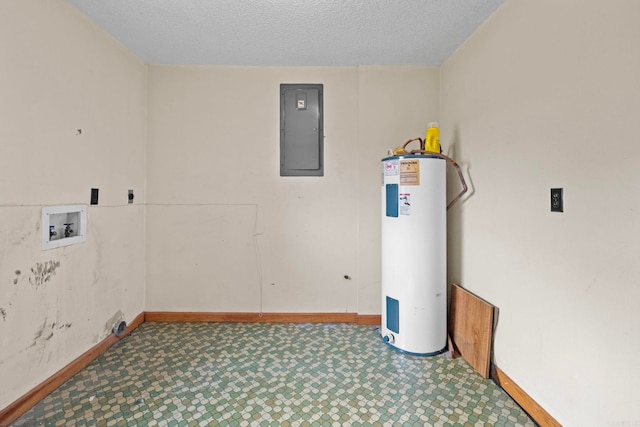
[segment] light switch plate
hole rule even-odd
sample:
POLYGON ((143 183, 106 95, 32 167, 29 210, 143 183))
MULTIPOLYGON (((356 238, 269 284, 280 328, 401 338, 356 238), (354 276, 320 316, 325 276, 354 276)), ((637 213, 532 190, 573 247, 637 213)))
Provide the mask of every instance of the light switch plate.
POLYGON ((97 188, 93 188, 91 189, 91 193, 90 204, 93 205, 98 205, 99 189, 97 188))

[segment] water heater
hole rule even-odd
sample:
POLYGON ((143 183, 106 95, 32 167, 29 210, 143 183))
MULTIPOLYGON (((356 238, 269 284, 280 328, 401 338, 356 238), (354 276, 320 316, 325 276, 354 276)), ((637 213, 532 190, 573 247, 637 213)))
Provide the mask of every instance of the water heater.
POLYGON ((385 342, 396 349, 410 354, 427 356, 441 353, 446 348, 447 334, 446 241, 446 160, 440 157, 418 154, 387 157, 382 160, 382 317, 381 334, 385 342))

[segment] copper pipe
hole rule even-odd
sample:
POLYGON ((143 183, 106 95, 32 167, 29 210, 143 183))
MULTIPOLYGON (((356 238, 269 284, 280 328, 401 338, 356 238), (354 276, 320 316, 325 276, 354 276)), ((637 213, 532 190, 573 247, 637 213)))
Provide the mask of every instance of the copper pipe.
MULTIPOLYGON (((462 186, 462 191, 446 206, 448 211, 454 204, 458 202, 463 195, 467 192, 468 188, 460 167, 454 160, 444 154, 428 151, 422 149, 420 150, 412 150, 409 154, 421 154, 425 155, 438 157, 443 159, 451 164, 455 168, 457 172, 462 186)), ((406 146, 410 142, 421 138, 417 138, 409 141, 404 145, 406 146)))
POLYGON ((404 149, 405 149, 407 145, 414 141, 420 141, 421 147, 423 146, 423 141, 420 137, 411 139, 404 143, 405 144, 401 147, 404 149))

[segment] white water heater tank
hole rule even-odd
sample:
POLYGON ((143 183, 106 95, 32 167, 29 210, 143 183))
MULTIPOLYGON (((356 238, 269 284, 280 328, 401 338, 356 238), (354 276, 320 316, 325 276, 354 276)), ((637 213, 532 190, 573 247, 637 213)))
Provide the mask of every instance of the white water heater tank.
POLYGON ((446 240, 446 161, 441 158, 425 155, 390 156, 382 160, 382 317, 381 334, 385 342, 396 349, 410 354, 427 356, 441 353, 446 348, 447 336, 446 240))

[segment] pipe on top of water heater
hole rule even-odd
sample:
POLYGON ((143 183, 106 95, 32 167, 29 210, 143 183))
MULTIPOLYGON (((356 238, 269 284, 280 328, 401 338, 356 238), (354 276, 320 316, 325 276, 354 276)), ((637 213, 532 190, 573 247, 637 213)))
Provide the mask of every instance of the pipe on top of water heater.
POLYGON ((456 170, 462 186, 462 191, 446 206, 448 211, 454 204, 458 202, 461 198, 468 190, 463 174, 459 165, 452 159, 444 154, 425 150, 425 143, 423 139, 418 137, 410 139, 404 143, 401 147, 396 148, 393 152, 393 156, 411 155, 420 154, 442 158, 453 166, 456 170), (418 141, 420 142, 420 149, 416 150, 406 151, 406 148, 411 142, 418 141))

